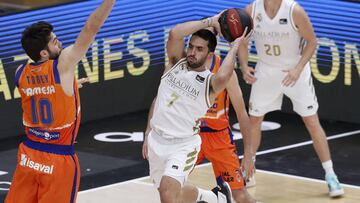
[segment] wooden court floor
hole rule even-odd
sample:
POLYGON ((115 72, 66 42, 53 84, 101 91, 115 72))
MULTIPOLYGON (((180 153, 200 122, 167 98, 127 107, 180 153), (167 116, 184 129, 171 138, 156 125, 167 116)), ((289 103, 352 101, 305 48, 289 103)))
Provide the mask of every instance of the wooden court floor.
MULTIPOLYGON (((327 196, 327 187, 324 181, 277 173, 259 170, 256 171, 256 179, 257 183, 256 187, 250 188, 248 189, 250 194, 260 201, 266 203, 360 203, 360 186, 344 185, 345 193, 344 197, 332 199, 327 196)), ((117 202, 130 203, 159 203, 160 201, 157 191, 152 185, 148 177, 145 177, 124 182, 80 192, 78 196, 78 203, 113 203, 117 202)), ((210 164, 205 164, 196 168, 190 176, 189 183, 194 184, 200 187, 210 189, 215 185, 212 169, 210 164)))

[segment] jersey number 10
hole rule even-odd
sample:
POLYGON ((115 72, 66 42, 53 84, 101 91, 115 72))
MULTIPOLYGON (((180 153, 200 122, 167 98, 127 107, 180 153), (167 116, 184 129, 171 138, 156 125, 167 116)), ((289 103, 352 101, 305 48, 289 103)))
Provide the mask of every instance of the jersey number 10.
POLYGON ((32 118, 32 122, 35 124, 39 123, 39 118, 38 113, 40 113, 40 119, 41 123, 48 125, 50 125, 53 121, 53 115, 50 101, 48 99, 44 98, 39 99, 39 101, 37 101, 35 97, 31 97, 31 102, 32 118))

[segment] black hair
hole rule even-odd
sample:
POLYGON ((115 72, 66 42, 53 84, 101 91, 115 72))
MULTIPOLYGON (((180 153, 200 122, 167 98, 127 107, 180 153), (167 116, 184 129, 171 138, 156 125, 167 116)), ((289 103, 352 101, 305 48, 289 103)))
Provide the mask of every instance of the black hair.
POLYGON ((200 30, 199 30, 192 35, 193 36, 197 36, 207 41, 208 41, 208 47, 210 52, 214 52, 217 45, 217 41, 216 37, 210 30, 206 29, 202 29, 200 30))
POLYGON ((48 44, 51 38, 51 33, 53 30, 53 26, 49 23, 44 21, 40 21, 38 22, 33 24, 29 26, 23 31, 21 41, 22 46, 26 53, 34 62, 38 62, 41 58, 40 52, 45 49, 47 49, 48 44))

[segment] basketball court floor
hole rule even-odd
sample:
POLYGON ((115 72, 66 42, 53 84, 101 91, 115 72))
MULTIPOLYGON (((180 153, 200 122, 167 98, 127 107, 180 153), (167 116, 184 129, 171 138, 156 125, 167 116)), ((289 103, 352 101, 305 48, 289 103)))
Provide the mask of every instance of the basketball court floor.
MULTIPOLYGON (((257 169, 256 176, 257 186, 249 189, 250 193, 259 200, 266 203, 283 203, 287 202, 316 203, 360 203, 360 125, 340 122, 322 120, 322 124, 327 134, 335 168, 340 180, 343 184, 346 194, 342 198, 330 199, 327 195, 327 187, 323 179, 323 171, 312 146, 310 138, 300 118, 292 114, 276 112, 270 114, 265 118, 266 122, 263 126, 263 137, 262 144, 259 150, 256 163, 257 169)), ((151 203, 159 202, 159 197, 148 176, 148 164, 142 157, 141 152, 143 136, 147 117, 147 111, 130 114, 87 123, 81 126, 78 137, 76 147, 81 167, 81 184, 77 203, 109 203, 116 202, 133 203, 144 202, 151 203)), ((4 200, 16 165, 16 159, 17 145, 22 141, 20 136, 0 141, 0 202, 4 200)), ((190 182, 204 188, 212 188, 215 184, 210 163, 205 162, 194 170, 190 177, 190 182)), ((239 157, 242 155, 242 144, 241 135, 235 123, 232 128, 238 149, 239 157)), ((231 115, 233 122, 235 115, 231 115)))

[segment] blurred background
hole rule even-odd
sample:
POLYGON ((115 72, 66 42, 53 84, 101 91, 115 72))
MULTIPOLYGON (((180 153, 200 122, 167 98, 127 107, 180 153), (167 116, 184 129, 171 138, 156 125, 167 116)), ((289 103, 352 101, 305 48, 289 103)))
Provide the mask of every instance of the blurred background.
MULTIPOLYGON (((181 0, 149 0, 145 1, 131 0, 120 0, 116 5, 111 15, 101 30, 86 57, 79 63, 77 77, 90 77, 90 85, 81 90, 82 98, 83 122, 144 110, 148 108, 156 92, 165 61, 165 45, 169 29, 177 23, 212 15, 223 9, 231 7, 245 7, 251 0, 232 1, 228 0, 199 0, 195 1, 181 0)), ((360 41, 360 4, 354 1, 336 0, 300 0, 299 2, 308 13, 316 31, 319 46, 312 59, 311 64, 315 87, 320 105, 319 114, 321 118, 335 120, 360 123, 360 77, 359 45, 360 41)), ((18 135, 22 133, 21 113, 19 95, 14 84, 14 73, 16 68, 28 60, 21 47, 19 40, 23 29, 29 24, 42 20, 48 21, 55 26, 55 31, 65 47, 73 43, 91 11, 99 4, 100 0, 86 1, 56 0, 43 1, 39 0, 1 0, 2 13, 0 20, 0 139, 18 135)), ((227 43, 220 41, 216 51, 224 56, 228 48, 227 43)), ((255 65, 257 58, 253 43, 251 49, 250 64, 255 65)), ((247 103, 250 86, 245 84, 240 80, 247 103)), ((291 103, 285 102, 283 109, 287 112, 292 112, 291 103)), ((243 78, 238 68, 239 78, 243 78)))

